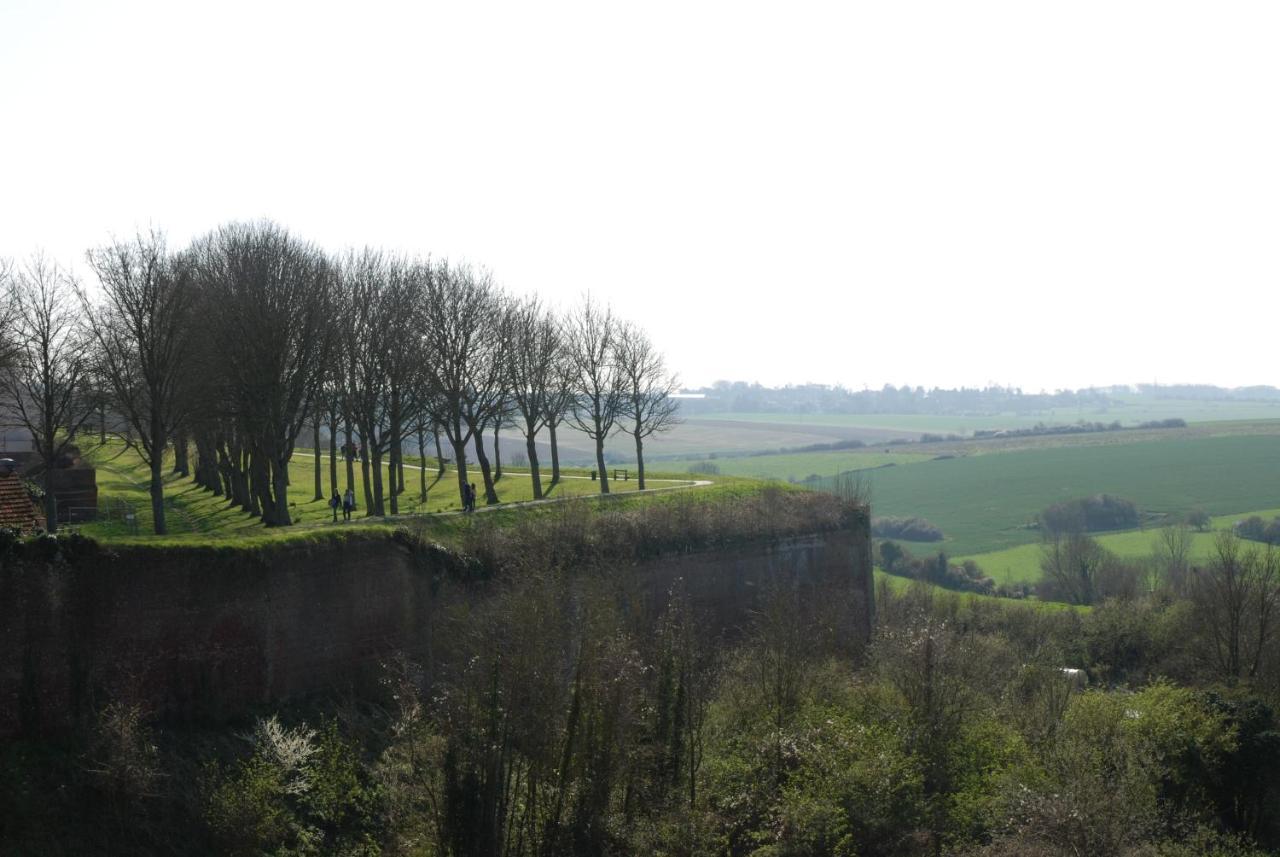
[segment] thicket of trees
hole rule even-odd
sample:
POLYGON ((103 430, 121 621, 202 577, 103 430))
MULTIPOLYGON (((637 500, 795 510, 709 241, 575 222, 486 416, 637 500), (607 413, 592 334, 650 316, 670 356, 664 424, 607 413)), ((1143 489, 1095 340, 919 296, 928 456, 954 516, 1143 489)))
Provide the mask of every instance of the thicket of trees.
MULTIPOLYGON (((441 615, 435 664, 388 658, 382 694, 264 716, 238 740, 150 723, 127 705, 106 706, 79 740, 55 751, 14 753, 0 785, 0 833, 17 853, 117 853, 527 855, 729 855, 746 857, 1257 857, 1280 850, 1280 645, 1258 624, 1271 610, 1259 586, 1266 570, 1248 566, 1227 542, 1205 593, 1180 596, 1170 588, 1102 601, 1090 611, 1047 610, 1003 600, 962 598, 922 587, 877 592, 878 626, 869 645, 851 644, 825 602, 789 585, 767 590, 741 634, 714 636, 698 602, 679 583, 656 620, 639 611, 624 574, 563 574, 554 557, 577 568, 591 564, 564 534, 594 526, 575 517, 538 544, 477 528, 471 552, 517 563, 488 581, 485 598, 441 615)), ((662 509, 677 520, 671 534, 687 534, 699 508, 662 509)), ((622 521, 622 540, 653 529, 622 521)))
MULTIPOLYGON (((556 428, 569 420, 595 442, 601 493, 609 492, 603 445, 620 430, 632 436, 644 489, 643 440, 676 423, 676 382, 644 331, 591 298, 560 315, 535 298, 516 299, 497 285, 488 271, 443 260, 406 258, 371 249, 331 255, 269 221, 223 225, 178 251, 168 247, 163 233, 149 232, 89 251, 88 260, 100 288, 90 288, 39 255, 24 265, 0 263, 6 322, 0 330, 0 403, 12 423, 28 429, 49 479, 55 463, 91 416, 135 449, 149 468, 154 530, 165 533, 164 463, 172 451, 177 471, 271 526, 290 525, 289 466, 300 438, 320 449, 322 432, 328 433, 331 458, 328 487, 316 458, 315 499, 354 487, 356 466, 362 471, 365 515, 396 514, 405 485, 405 446, 413 440, 424 458, 430 436, 438 453, 443 435, 455 464, 460 499, 478 464, 486 502, 496 503, 502 462, 490 462, 483 439, 515 424, 524 436, 535 498, 547 491, 534 441, 545 428, 551 445, 551 486, 561 478, 556 428), (337 457, 345 459, 345 486, 341 480, 337 457)), ((56 529, 56 497, 47 490, 49 528, 56 529)))

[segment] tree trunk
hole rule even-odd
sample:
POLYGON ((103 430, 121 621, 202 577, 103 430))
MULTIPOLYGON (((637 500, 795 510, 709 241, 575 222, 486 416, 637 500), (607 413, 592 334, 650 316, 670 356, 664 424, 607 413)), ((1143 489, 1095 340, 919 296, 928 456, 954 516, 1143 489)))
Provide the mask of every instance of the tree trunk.
POLYGON ((314 476, 314 501, 320 501, 324 500, 323 483, 323 464, 321 455, 320 434, 320 419, 318 413, 313 425, 314 476))
POLYGON ((362 437, 362 442, 359 455, 360 459, 366 517, 374 515, 374 497, 372 491, 372 482, 370 477, 369 458, 369 446, 366 438, 362 437))
POLYGON ((427 500, 426 466, 425 451, 425 439, 423 427, 419 426, 417 431, 418 449, 420 461, 419 473, 420 477, 420 502, 425 504, 427 500))
POLYGON ((384 488, 382 472, 382 452, 378 446, 374 446, 371 451, 369 468, 367 472, 371 472, 373 483, 373 508, 369 514, 384 518, 386 512, 386 489, 393 488, 394 480, 384 488))
POLYGON ((388 486, 390 497, 391 514, 397 514, 397 494, 404 492, 404 480, 402 454, 402 420, 399 390, 393 387, 390 392, 389 425, 391 436, 391 442, 389 448, 389 461, 392 471, 388 486))
POLYGON ((495 470, 494 481, 500 481, 502 477, 502 466, 500 452, 500 442, 499 435, 500 423, 495 425, 494 432, 494 460, 495 470))
POLYGON ((560 480, 560 464, 558 452, 558 445, 556 433, 556 423, 548 421, 552 467, 552 472, 551 483, 554 487, 560 480))
POLYGON ((343 454, 346 465, 346 474, 347 490, 352 491, 354 497, 354 458, 349 451, 352 447, 353 443, 353 438, 350 420, 347 420, 345 426, 346 447, 343 454))
POLYGON ((165 443, 163 428, 158 414, 153 412, 151 420, 150 479, 149 490, 153 516, 153 530, 156 535, 167 534, 164 505, 163 458, 165 443))
POLYGON ((533 495, 533 499, 543 499, 543 492, 540 476, 540 472, 535 440, 536 435, 532 425, 528 423, 526 435, 526 449, 529 462, 533 495))
POLYGON ((487 506, 499 503, 496 493, 488 459, 483 447, 483 428, 474 432, 475 447, 477 454, 477 461, 480 466, 487 506))
POLYGON ((339 495, 337 463, 337 437, 336 420, 331 418, 329 424, 329 465, 331 496, 339 495))
POLYGON ((610 491, 607 472, 605 468, 604 447, 604 438, 599 432, 595 441, 596 449, 596 457, 601 494, 609 494, 610 491))
POLYGON ((46 531, 51 534, 57 532, 57 502, 53 487, 53 455, 43 455, 45 467, 43 485, 45 493, 44 502, 46 522, 46 531))
POLYGON ((188 438, 185 432, 179 431, 174 436, 175 459, 173 473, 185 477, 190 475, 189 452, 188 438))
MULTIPOLYGON (((453 447, 455 468, 459 490, 460 503, 465 507, 465 498, 467 493, 468 481, 466 458, 466 444, 451 436, 450 440, 453 447)), ((455 437, 460 438, 460 433, 455 437)))
POLYGON ((271 463, 274 506, 269 524, 273 526, 286 526, 292 523, 288 505, 288 463, 273 459, 271 463))
POLYGON ((150 464, 150 482, 149 489, 153 518, 153 527, 155 535, 162 535, 167 534, 164 505, 162 460, 153 449, 152 460, 150 464))
POLYGON ((248 501, 247 507, 249 512, 256 517, 262 517, 263 511, 260 502, 260 495, 257 486, 258 481, 255 460, 257 456, 252 455, 245 449, 242 453, 242 477, 245 483, 246 496, 248 501))
POLYGON ((398 515, 398 497, 396 487, 398 474, 397 469, 398 462, 395 450, 395 444, 393 440, 392 449, 389 455, 388 464, 388 490, 389 512, 392 515, 398 515))
POLYGON ((645 469, 643 453, 643 439, 641 431, 641 427, 637 421, 635 436, 637 464, 638 490, 642 491, 645 490, 645 469))
POLYGON ((439 427, 437 424, 433 429, 434 438, 437 461, 437 477, 443 477, 446 471, 446 467, 442 452, 442 448, 439 436, 439 427))

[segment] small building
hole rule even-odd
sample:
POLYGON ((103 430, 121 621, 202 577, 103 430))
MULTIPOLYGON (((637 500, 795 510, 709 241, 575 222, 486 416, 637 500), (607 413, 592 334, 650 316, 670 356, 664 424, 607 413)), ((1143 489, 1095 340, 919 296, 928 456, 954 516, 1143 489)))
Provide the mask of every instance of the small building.
POLYGON ((0 459, 0 527, 13 529, 28 533, 45 527, 45 518, 39 507, 30 495, 24 482, 17 472, 15 464, 11 459, 0 459))

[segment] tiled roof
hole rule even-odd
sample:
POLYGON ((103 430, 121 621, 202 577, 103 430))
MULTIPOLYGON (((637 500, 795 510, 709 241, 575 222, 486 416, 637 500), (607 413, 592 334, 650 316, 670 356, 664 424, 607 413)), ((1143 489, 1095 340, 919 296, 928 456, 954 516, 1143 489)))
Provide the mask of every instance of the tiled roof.
POLYGON ((43 528, 44 524, 43 516, 39 514, 22 481, 16 473, 0 474, 0 526, 23 530, 28 532, 38 527, 43 528))

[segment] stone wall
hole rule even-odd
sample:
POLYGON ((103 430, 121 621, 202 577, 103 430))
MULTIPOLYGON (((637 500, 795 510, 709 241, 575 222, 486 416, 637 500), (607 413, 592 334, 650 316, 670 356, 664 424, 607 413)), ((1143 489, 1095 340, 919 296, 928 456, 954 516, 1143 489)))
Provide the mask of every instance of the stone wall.
MULTIPOLYGON (((430 663, 433 613, 446 603, 484 597, 487 584, 458 582, 442 565, 440 557, 383 536, 251 549, 121 549, 67 562, 6 564, 0 571, 0 736, 58 732, 74 726, 115 698, 137 703, 154 716, 177 721, 223 722, 280 702, 333 691, 365 691, 381 674, 381 663, 394 651, 430 663)), ((798 587, 814 609, 806 621, 824 624, 854 643, 869 636, 873 606, 868 533, 846 530, 646 561, 613 570, 626 584, 628 609, 643 611, 638 622, 660 613, 669 592, 684 587, 713 632, 731 635, 746 624, 760 593, 769 587, 798 587)))

